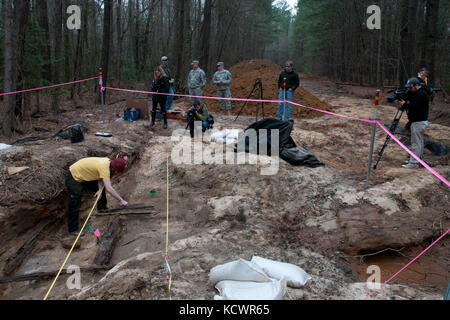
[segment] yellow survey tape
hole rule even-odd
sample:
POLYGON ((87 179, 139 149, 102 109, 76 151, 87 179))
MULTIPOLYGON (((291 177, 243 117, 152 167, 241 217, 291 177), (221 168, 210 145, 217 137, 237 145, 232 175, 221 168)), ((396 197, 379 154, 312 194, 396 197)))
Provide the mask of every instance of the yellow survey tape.
POLYGON ((54 280, 43 300, 47 300, 47 299, 53 288, 58 278, 69 258, 76 244, 80 237, 92 214, 92 213, 97 205, 98 202, 104 191, 104 187, 103 187, 93 206, 88 217, 85 222, 83 226, 71 248, 64 262, 54 280))
POLYGON ((168 263, 168 254, 169 234, 169 155, 167 155, 167 206, 166 225, 166 263, 168 268, 169 276, 169 285, 168 289, 169 295, 170 297, 172 278, 172 273, 170 269, 170 267, 168 263))
MULTIPOLYGON (((43 300, 47 300, 48 296, 51 292, 58 278, 69 258, 78 240, 89 220, 100 198, 101 197, 105 187, 103 186, 100 193, 95 202, 94 205, 91 210, 88 217, 85 222, 70 250, 64 262, 54 280, 43 300)), ((120 156, 117 154, 116 159, 120 156)))

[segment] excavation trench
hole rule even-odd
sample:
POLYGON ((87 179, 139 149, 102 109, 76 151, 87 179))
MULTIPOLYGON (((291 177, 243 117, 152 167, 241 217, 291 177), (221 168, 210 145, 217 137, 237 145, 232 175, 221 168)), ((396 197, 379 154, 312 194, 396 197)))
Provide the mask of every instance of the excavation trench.
MULTIPOLYGON (((281 160, 277 175, 261 176, 261 165, 206 165, 177 165, 169 161, 169 260, 173 273, 172 299, 213 299, 217 292, 208 279, 209 270, 217 265, 241 258, 249 260, 255 255, 298 265, 311 275, 312 279, 303 289, 288 289, 288 299, 361 299, 371 292, 366 285, 368 265, 378 265, 382 271, 381 280, 385 281, 449 228, 448 189, 425 171, 406 171, 399 168, 406 155, 398 145, 391 144, 379 169, 373 173, 369 190, 364 189, 371 128, 366 124, 328 117, 306 119, 296 119, 292 136, 296 143, 311 150, 326 166, 321 168, 294 167, 281 160)), ((146 123, 115 123, 104 129, 99 123, 93 130, 113 132, 114 138, 90 138, 76 147, 63 142, 29 147, 36 154, 41 153, 44 158, 57 151, 71 155, 53 162, 62 168, 77 159, 86 156, 130 156, 131 167, 112 183, 132 206, 147 207, 111 215, 94 214, 88 224, 114 243, 104 267, 96 265, 96 255, 103 242, 86 230, 79 246, 72 253, 65 267, 76 265, 81 268, 81 290, 67 288, 66 281, 72 276, 63 271, 48 299, 168 299, 165 262, 167 198, 167 156, 178 142, 172 140, 172 131, 185 128, 185 123, 170 120, 168 132, 158 123, 152 131, 146 123)), ((37 278, 0 283, 0 299, 42 299, 50 288, 54 274, 61 266, 68 252, 65 221, 66 200, 62 180, 55 179, 59 193, 44 205, 18 198, 11 192, 15 204, 2 204, 0 219, 2 225, 0 257, 0 269, 4 270, 6 260, 19 250, 39 224, 49 218, 54 221, 41 231, 34 245, 12 276, 41 273, 37 278)), ((447 236, 376 296, 380 299, 439 299, 445 290, 449 264, 447 236)), ((333 105, 335 112, 366 118, 371 118, 370 101, 335 95, 333 105)), ((245 129, 256 118, 242 116, 235 122, 229 117, 215 112, 216 129, 245 129)), ((435 156, 426 149, 424 160, 448 179, 448 156, 435 156)), ((449 127, 431 124, 428 132, 433 140, 447 142, 449 127)), ((81 212, 82 219, 86 217, 94 201, 91 195, 85 195, 81 212)), ((395 111, 391 107, 380 106, 383 123, 392 119, 395 111)), ((25 155, 19 165, 42 164, 31 156, 25 155)), ((120 102, 111 107, 111 119, 124 108, 120 102)), ((377 150, 385 139, 385 134, 377 130, 377 150)), ((109 208, 120 208, 119 203, 109 197, 109 208)))

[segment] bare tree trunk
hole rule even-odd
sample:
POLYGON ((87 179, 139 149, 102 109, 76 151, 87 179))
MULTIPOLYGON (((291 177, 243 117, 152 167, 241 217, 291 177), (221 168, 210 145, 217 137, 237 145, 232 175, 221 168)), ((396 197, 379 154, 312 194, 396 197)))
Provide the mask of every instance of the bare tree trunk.
MULTIPOLYGON (((376 83, 378 87, 378 88, 382 88, 383 84, 382 59, 383 61, 383 28, 382 30, 378 30, 379 34, 378 43, 377 64, 376 79, 376 83)), ((380 7, 382 12, 384 12, 384 0, 381 0, 380 7)))
MULTIPOLYGON (((104 18, 103 35, 102 58, 103 82, 103 86, 107 85, 109 70, 109 56, 110 44, 111 32, 110 34, 111 24, 112 2, 114 0, 105 0, 104 5, 104 18)), ((106 100, 106 92, 104 92, 104 97, 106 100)))
POLYGON ((210 46, 210 36, 211 22, 212 0, 205 0, 204 15, 203 23, 202 28, 202 55, 201 62, 204 70, 207 75, 209 70, 210 46))
POLYGON ((175 0, 175 12, 176 30, 179 30, 176 34, 173 50, 173 52, 176 57, 176 64, 175 79, 179 79, 177 82, 177 90, 182 88, 184 83, 181 78, 183 67, 184 43, 185 43, 184 38, 185 34, 184 29, 184 22, 185 6, 186 0, 175 0))
POLYGON ((122 18, 121 16, 122 12, 122 0, 117 0, 117 28, 116 26, 117 32, 118 53, 118 59, 116 75, 117 75, 119 83, 119 87, 120 85, 121 76, 122 58, 122 20, 121 22, 122 18))
MULTIPOLYGON (((16 85, 16 90, 20 90, 24 89, 23 81, 25 80, 24 73, 25 44, 26 32, 26 27, 30 10, 30 1, 22 1, 20 2, 15 2, 15 10, 14 29, 17 33, 17 45, 17 65, 16 70, 17 74, 16 85)), ((14 114, 17 120, 21 120, 23 115, 22 112, 23 108, 22 104, 23 96, 22 94, 15 95, 16 101, 15 111, 14 114)))
POLYGON ((426 15, 425 44, 425 48, 422 60, 430 71, 429 83, 434 85, 435 75, 436 46, 437 36, 438 15, 439 11, 439 0, 426 0, 426 15))
MULTIPOLYGON (((4 7, 4 37, 5 35, 4 44, 4 92, 11 92, 16 90, 16 85, 15 81, 16 77, 16 43, 14 35, 14 17, 13 0, 5 0, 4 7)), ((12 133, 15 99, 14 95, 6 95, 4 99, 2 114, 1 130, 6 136, 10 137, 12 133)))
MULTIPOLYGON (((63 0, 54 0, 54 10, 55 32, 55 72, 53 82, 56 84, 61 83, 64 65, 63 62, 62 45, 63 41, 62 32, 62 20, 63 0)), ((53 97, 52 106, 53 110, 58 111, 60 98, 59 100, 60 91, 58 87, 52 96, 53 97)))
POLYGON ((39 23, 40 27, 44 30, 44 39, 49 39, 45 43, 45 51, 43 52, 43 56, 46 63, 44 66, 44 72, 43 77, 47 82, 51 82, 52 78, 52 64, 50 63, 51 57, 51 44, 49 30, 49 25, 48 21, 49 21, 47 5, 47 1, 41 1, 36 6, 37 11, 38 9, 39 23))

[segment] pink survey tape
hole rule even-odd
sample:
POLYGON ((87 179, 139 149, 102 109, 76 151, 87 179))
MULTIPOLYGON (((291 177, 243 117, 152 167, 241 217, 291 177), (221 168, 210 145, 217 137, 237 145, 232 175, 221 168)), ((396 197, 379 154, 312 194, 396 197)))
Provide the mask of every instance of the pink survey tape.
POLYGON ((444 178, 433 169, 417 156, 403 144, 387 129, 378 121, 375 122, 395 141, 407 152, 415 159, 421 164, 429 171, 444 183, 449 187, 450 187, 450 185, 449 181, 444 178))
POLYGON ((4 93, 0 93, 0 96, 10 95, 17 94, 21 93, 34 91, 52 88, 56 87, 69 85, 77 83, 84 82, 96 79, 99 77, 93 77, 87 79, 79 80, 65 83, 54 85, 42 87, 31 89, 29 89, 18 91, 4 93))
POLYGON ((363 300, 366 300, 377 292, 381 290, 385 285, 393 279, 399 274, 412 264, 415 261, 425 253, 429 250, 438 242, 447 235, 450 231, 450 229, 448 229, 444 234, 435 241, 428 247, 415 258, 406 265, 390 278, 382 284, 380 288, 371 292, 370 294, 366 296, 363 300))
POLYGON ((265 100, 253 99, 231 98, 225 98, 205 96, 196 96, 177 94, 159 93, 155 92, 147 91, 124 89, 108 87, 102 87, 102 90, 108 89, 109 90, 120 91, 134 93, 150 94, 182 97, 195 98, 218 100, 242 101, 253 102, 280 103, 287 103, 295 105, 300 107, 310 109, 322 113, 328 114, 334 116, 367 123, 371 123, 379 125, 385 132, 389 135, 406 151, 417 160, 429 171, 448 186, 450 187, 450 183, 424 162, 419 158, 410 150, 405 146, 393 135, 378 121, 358 118, 340 114, 335 113, 323 110, 302 105, 297 103, 284 100, 265 100))

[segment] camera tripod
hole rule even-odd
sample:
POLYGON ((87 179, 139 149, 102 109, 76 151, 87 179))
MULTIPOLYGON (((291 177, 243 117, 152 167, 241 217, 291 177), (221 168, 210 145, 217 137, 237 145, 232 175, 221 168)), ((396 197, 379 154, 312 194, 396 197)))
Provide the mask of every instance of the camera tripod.
MULTIPOLYGON (((403 115, 404 111, 402 110, 397 110, 394 120, 389 130, 392 134, 395 134, 398 126, 403 115)), ((379 152, 378 155, 379 156, 377 161, 375 165, 374 166, 374 170, 376 170, 377 169, 385 150, 387 147, 391 139, 391 137, 392 136, 388 135, 387 136, 385 143, 379 152)))
MULTIPOLYGON (((254 84, 252 89, 248 97, 247 96, 247 100, 251 97, 256 90, 258 90, 258 100, 263 100, 263 91, 262 78, 259 77, 254 84)), ((256 121, 258 121, 259 106, 260 104, 261 103, 262 111, 262 115, 263 119, 265 118, 264 111, 264 102, 258 102, 257 101, 256 110, 256 121)), ((244 109, 248 102, 248 101, 246 101, 239 112, 234 122, 237 120, 244 109)))

